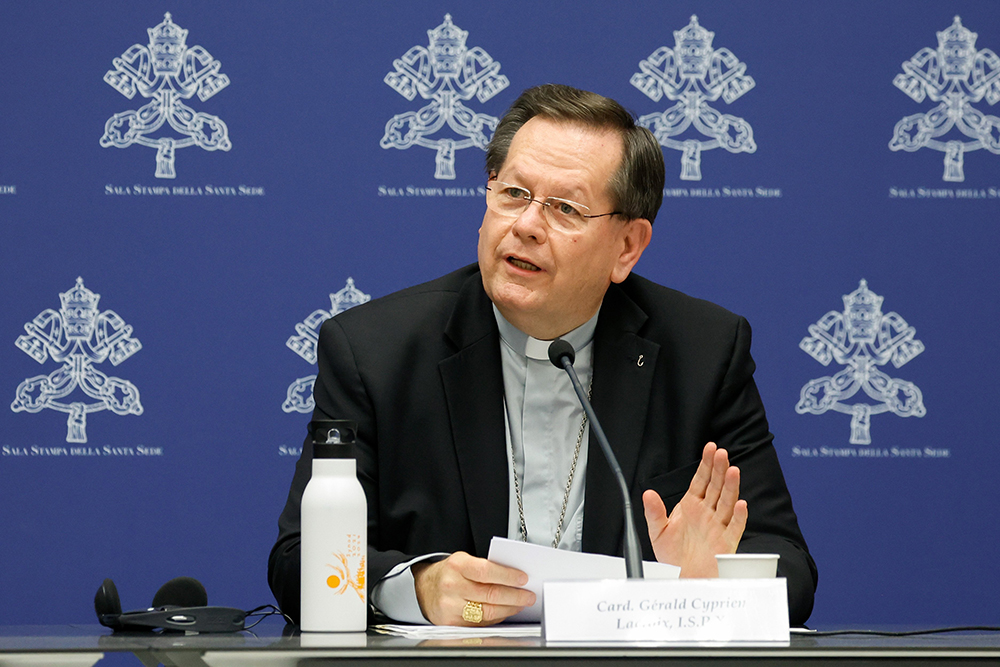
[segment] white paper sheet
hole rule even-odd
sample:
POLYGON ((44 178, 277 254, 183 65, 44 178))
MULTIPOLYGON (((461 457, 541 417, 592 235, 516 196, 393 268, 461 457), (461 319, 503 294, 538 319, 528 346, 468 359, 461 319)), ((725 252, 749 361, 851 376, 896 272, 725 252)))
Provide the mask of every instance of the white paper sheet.
MULTIPOLYGON (((546 581, 575 580, 623 579, 626 575, 624 558, 562 550, 498 537, 494 537, 491 542, 488 559, 499 564, 524 571, 530 578, 525 588, 532 591, 537 595, 536 604, 508 619, 516 623, 536 623, 541 621, 543 585, 546 581)), ((644 577, 650 579, 675 579, 679 577, 680 568, 665 563, 643 561, 644 577)))
POLYGON ((541 637, 540 624, 506 624, 482 627, 473 627, 387 624, 372 626, 375 631, 384 634, 422 640, 429 639, 445 640, 450 639, 462 639, 478 637, 505 637, 509 638, 532 637, 541 637))

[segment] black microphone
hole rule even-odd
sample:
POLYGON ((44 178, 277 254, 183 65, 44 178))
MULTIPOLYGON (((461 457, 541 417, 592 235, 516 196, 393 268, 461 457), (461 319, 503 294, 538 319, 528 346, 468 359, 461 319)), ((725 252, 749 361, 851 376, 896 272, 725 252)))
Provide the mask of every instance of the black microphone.
POLYGON ((548 348, 549 359, 556 367, 564 369, 568 373, 576 393, 583 407, 604 454, 618 482, 624 503, 625 535, 624 553, 627 578, 643 579, 643 570, 641 552, 633 515, 628 487, 623 474, 588 398, 572 365, 575 360, 575 351, 572 344, 562 339, 555 339, 548 348))

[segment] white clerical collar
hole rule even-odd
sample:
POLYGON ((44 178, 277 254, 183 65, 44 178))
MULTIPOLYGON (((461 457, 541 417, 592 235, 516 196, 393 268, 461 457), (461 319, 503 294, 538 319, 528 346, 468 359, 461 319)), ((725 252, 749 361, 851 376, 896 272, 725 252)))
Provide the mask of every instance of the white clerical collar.
MULTIPOLYGON (((494 304, 493 309, 502 341, 516 353, 527 358, 548 361, 548 349, 552 341, 536 339, 521 331, 503 317, 503 316, 494 304)), ((596 314, 582 325, 560 337, 570 343, 575 350, 580 350, 592 342, 600 310, 596 314)))

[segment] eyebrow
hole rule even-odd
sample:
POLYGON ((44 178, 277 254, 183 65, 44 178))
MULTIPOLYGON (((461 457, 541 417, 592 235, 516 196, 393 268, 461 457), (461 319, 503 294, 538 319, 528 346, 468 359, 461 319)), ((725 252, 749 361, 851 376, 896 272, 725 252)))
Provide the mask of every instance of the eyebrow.
MULTIPOLYGON (((510 175, 502 179, 498 174, 496 180, 506 182, 512 185, 517 185, 530 191, 533 196, 538 196, 535 188, 526 186, 524 177, 513 168, 510 175)), ((575 192, 576 194, 563 195, 561 194, 547 194, 546 196, 573 202, 585 206, 590 207, 591 205, 579 200, 583 196, 583 192, 577 188, 571 188, 570 192, 575 192)))

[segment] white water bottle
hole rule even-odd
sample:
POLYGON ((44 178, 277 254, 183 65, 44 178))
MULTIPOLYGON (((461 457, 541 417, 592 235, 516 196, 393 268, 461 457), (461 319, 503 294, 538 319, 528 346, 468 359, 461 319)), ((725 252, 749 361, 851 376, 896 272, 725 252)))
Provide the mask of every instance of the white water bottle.
POLYGON ((364 491, 357 477, 353 443, 357 425, 349 420, 310 422, 313 444, 312 475, 303 493, 301 507, 301 630, 313 632, 364 632, 367 624, 367 505, 364 491))

